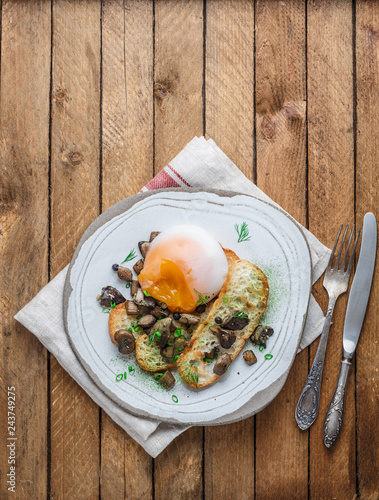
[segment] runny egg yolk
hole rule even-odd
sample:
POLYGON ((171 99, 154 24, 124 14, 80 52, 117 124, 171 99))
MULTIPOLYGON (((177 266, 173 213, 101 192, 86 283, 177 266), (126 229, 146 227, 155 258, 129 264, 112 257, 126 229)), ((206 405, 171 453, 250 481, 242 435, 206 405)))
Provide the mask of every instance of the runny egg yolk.
POLYGON ((227 260, 221 246, 205 229, 192 225, 182 225, 173 227, 164 231, 158 235, 150 245, 146 255, 143 270, 138 276, 138 280, 143 290, 154 298, 167 304, 168 308, 171 312, 187 313, 194 311, 197 305, 202 302, 203 298, 211 299, 217 295, 227 275, 227 260))
POLYGON ((177 264, 171 260, 161 259, 159 276, 155 280, 155 274, 153 268, 144 269, 139 276, 139 280, 143 288, 152 296, 156 299, 166 303, 170 311, 177 312, 192 312, 196 307, 196 303, 184 274, 177 264), (147 283, 151 280, 151 284, 147 283))

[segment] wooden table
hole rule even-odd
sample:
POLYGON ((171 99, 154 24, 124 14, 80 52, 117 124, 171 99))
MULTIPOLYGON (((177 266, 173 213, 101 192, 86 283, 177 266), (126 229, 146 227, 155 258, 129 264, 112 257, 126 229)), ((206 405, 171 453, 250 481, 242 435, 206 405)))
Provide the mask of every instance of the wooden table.
MULTIPOLYGON (((211 136, 240 169, 327 245, 331 246, 340 222, 361 225, 365 211, 379 211, 379 3, 374 0, 307 1, 239 0, 173 1, 121 0, 85 1, 1 1, 1 187, 0 208, 2 352, 1 363, 1 498, 44 499, 153 499, 158 500, 207 499, 379 499, 379 356, 378 323, 379 276, 375 278, 371 301, 348 386, 346 415, 341 438, 330 451, 322 443, 322 421, 335 385, 340 360, 342 331, 347 295, 338 302, 327 351, 319 418, 309 432, 300 432, 294 420, 294 409, 316 350, 317 344, 298 355, 283 390, 271 405, 256 416, 231 426, 190 428, 154 460, 102 411, 33 336, 12 319, 14 314, 69 262, 79 238, 96 216, 116 202, 135 193, 196 135, 211 136), (16 495, 7 491, 7 386, 16 386, 16 495)), ((320 281, 313 292, 325 311, 328 299, 320 281)))

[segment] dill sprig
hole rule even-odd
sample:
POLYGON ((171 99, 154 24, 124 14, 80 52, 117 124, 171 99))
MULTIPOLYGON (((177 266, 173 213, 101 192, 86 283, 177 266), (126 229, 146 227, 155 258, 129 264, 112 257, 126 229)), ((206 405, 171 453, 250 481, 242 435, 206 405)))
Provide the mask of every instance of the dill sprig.
POLYGON ((133 260, 134 259, 135 259, 137 255, 135 249, 133 248, 129 253, 126 258, 122 261, 122 263, 133 260))
POLYGON ((249 231, 248 226, 246 222, 242 222, 240 229, 238 224, 234 224, 236 225, 234 226, 239 236, 238 239, 238 243, 241 242, 250 240, 249 231))
POLYGON ((195 293, 199 296, 199 299, 196 303, 197 305, 206 304, 210 298, 209 295, 204 295, 199 292, 195 289, 194 288, 195 293))
POLYGON ((232 315, 234 316, 231 317, 234 317, 246 319, 248 316, 247 314, 240 311, 239 311, 232 315))
POLYGON ((197 389, 198 385, 198 372, 197 361, 196 364, 188 362, 184 362, 177 365, 182 369, 181 377, 182 375, 183 380, 184 380, 190 384, 194 384, 197 389))

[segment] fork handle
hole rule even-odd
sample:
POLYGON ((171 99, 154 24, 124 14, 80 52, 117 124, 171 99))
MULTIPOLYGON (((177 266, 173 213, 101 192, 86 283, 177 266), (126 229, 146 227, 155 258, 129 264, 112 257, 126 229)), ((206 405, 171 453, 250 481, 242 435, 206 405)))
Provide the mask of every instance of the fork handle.
POLYGON ((323 427, 323 438, 325 446, 329 448, 333 445, 340 433, 342 427, 344 416, 346 385, 352 363, 351 359, 344 357, 340 365, 340 369, 336 386, 334 393, 326 414, 323 427))
POLYGON ((306 430, 313 424, 317 417, 319 409, 320 392, 323 368, 327 343, 328 335, 330 328, 333 312, 336 301, 336 297, 330 297, 327 314, 325 318, 324 324, 320 340, 316 354, 306 382, 298 402, 295 413, 295 418, 298 425, 302 430, 306 430))

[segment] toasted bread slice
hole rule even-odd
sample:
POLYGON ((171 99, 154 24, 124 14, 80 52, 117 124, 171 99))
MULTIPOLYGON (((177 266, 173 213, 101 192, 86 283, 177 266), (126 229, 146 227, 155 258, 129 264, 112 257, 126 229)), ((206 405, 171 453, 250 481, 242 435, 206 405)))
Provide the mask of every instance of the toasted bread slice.
POLYGON ((137 321, 136 316, 128 315, 126 311, 126 302, 124 302, 119 304, 110 311, 109 320, 109 331, 110 337, 112 342, 117 345, 114 339, 114 334, 120 329, 125 329, 132 328, 133 334, 136 339, 137 339, 144 333, 141 327, 136 332, 132 325, 136 325, 137 321))
POLYGON ((204 387, 211 384, 220 377, 212 372, 212 365, 203 361, 204 355, 209 352, 215 347, 219 347, 219 356, 227 352, 233 360, 243 348, 246 340, 253 332, 258 324, 259 320, 265 309, 267 304, 269 289, 267 278, 263 272, 256 266, 248 261, 239 259, 236 255, 231 253, 228 257, 229 263, 228 276, 221 290, 218 298, 214 303, 206 322, 198 328, 197 333, 192 338, 190 344, 178 358, 177 363, 179 372, 183 380, 192 387, 197 388, 204 387), (246 314, 249 319, 248 325, 242 330, 233 332, 237 337, 235 342, 229 349, 225 349, 220 346, 217 338, 209 328, 219 326, 213 321, 217 316, 224 318, 234 311, 239 311, 246 314))
MULTIPOLYGON (((143 370, 154 372, 170 369, 176 367, 176 362, 172 363, 168 363, 161 355, 159 345, 154 341, 149 344, 150 338, 148 335, 144 334, 136 341, 136 353, 137 361, 143 370)), ((212 306, 209 304, 203 314, 200 314, 200 320, 198 324, 192 326, 190 330, 193 330, 191 337, 196 336, 197 329, 201 327, 208 316, 212 306)), ((187 342, 190 337, 187 336, 187 342)), ((187 330, 187 334, 189 330, 187 330)))

